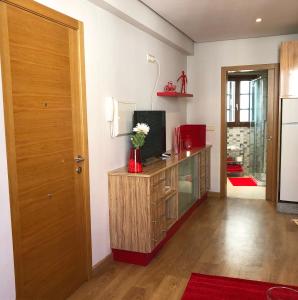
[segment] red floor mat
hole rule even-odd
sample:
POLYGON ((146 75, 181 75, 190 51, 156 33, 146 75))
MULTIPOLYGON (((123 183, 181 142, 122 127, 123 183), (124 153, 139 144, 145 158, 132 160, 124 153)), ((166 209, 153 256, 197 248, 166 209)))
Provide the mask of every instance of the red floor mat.
MULTIPOLYGON (((268 289, 275 286, 281 286, 279 285, 265 282, 248 280, 225 277, 199 274, 193 273, 189 281, 183 296, 181 300, 267 300, 266 294, 268 289)), ((298 293, 296 298, 294 291, 294 296, 291 298, 277 298, 280 299, 285 299, 298 300, 298 293)), ((278 296, 289 296, 288 292, 284 291, 278 296)), ((298 287, 289 287, 297 290, 298 287)))
POLYGON ((229 179, 232 185, 235 186, 257 186, 257 183, 255 179, 251 177, 229 177, 229 179))

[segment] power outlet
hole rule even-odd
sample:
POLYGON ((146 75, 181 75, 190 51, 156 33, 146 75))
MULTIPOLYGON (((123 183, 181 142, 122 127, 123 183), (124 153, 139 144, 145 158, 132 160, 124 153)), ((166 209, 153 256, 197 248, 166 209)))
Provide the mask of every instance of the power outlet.
POLYGON ((156 59, 154 55, 148 54, 147 55, 147 62, 150 63, 155 63, 156 61, 156 59))

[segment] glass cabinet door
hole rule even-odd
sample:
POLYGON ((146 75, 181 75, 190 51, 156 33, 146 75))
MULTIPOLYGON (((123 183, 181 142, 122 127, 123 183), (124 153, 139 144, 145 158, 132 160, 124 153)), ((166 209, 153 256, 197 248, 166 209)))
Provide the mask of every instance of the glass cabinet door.
POLYGON ((178 175, 178 204, 179 202, 178 211, 180 217, 198 198, 199 193, 198 182, 198 156, 193 156, 183 161, 179 164, 178 175))

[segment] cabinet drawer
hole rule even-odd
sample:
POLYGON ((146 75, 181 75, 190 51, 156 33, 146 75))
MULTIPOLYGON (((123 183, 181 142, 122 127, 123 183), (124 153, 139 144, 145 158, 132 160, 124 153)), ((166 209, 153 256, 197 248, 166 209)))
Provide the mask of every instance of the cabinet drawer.
POLYGON ((166 227, 165 206, 165 201, 163 196, 157 191, 153 194, 155 194, 155 199, 151 199, 151 211, 152 233, 152 247, 156 246, 165 236, 166 231, 166 227))
POLYGON ((151 212, 152 220, 154 220, 158 219, 162 216, 165 215, 165 203, 164 199, 161 199, 161 200, 154 202, 151 203, 151 212))
POLYGON ((160 183, 160 184, 156 186, 151 189, 151 196, 150 201, 151 205, 156 206, 156 205, 160 205, 160 202, 162 202, 164 197, 165 197, 165 192, 164 183, 160 183))
POLYGON ((206 191, 206 187, 205 178, 201 180, 200 190, 200 194, 201 198, 205 193, 206 191))
POLYGON ((166 220, 165 215, 163 215, 161 216, 155 220, 152 221, 152 233, 153 231, 152 238, 152 244, 153 248, 155 246, 165 237, 166 233, 166 220))
POLYGON ((203 150, 200 154, 200 162, 201 170, 205 168, 206 164, 206 152, 204 151, 203 150))
POLYGON ((165 171, 161 172, 154 176, 150 179, 151 187, 151 188, 155 188, 161 184, 164 184, 165 182, 165 172, 163 172, 165 171))

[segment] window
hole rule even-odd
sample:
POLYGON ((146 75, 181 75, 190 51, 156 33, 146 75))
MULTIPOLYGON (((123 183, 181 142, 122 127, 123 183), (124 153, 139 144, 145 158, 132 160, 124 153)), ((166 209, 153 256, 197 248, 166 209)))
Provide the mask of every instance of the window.
POLYGON ((227 84, 227 122, 235 122, 235 81, 228 81, 227 84))
POLYGON ((248 127, 250 122, 251 102, 251 80, 256 77, 248 77, 240 76, 242 77, 233 76, 235 77, 229 76, 227 84, 227 118, 228 126, 239 126, 248 127))

